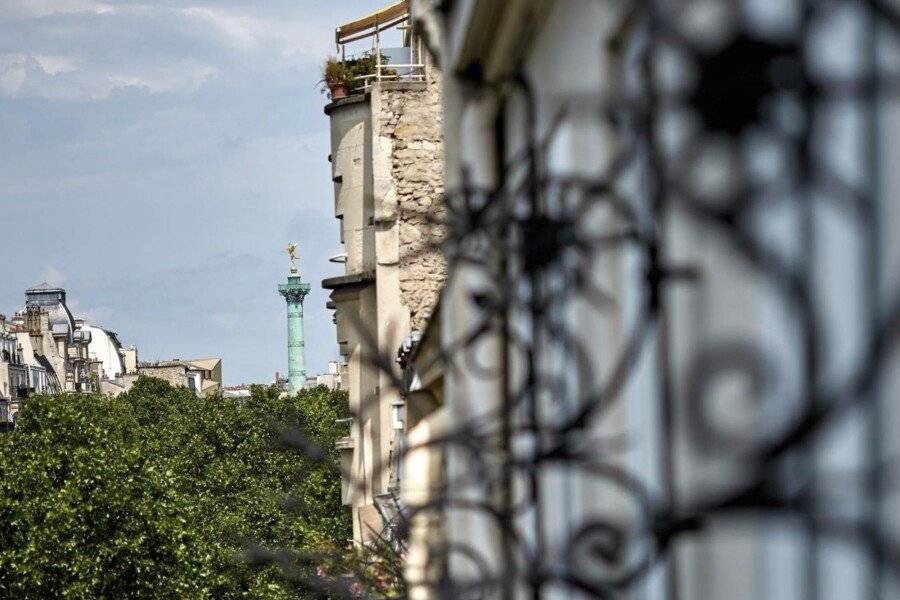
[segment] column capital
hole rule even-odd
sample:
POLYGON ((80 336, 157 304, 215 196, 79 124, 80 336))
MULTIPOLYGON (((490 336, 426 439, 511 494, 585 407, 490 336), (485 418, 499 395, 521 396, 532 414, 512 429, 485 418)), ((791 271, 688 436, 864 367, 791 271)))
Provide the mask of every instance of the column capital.
POLYGON ((305 298, 309 293, 311 289, 310 284, 302 281, 299 275, 289 275, 287 284, 282 284, 278 286, 278 292, 285 298, 287 302, 302 303, 305 298))

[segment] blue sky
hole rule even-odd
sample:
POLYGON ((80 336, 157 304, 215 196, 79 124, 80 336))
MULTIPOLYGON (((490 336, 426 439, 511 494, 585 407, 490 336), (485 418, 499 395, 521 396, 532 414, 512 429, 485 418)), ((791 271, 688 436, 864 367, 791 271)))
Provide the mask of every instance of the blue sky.
POLYGON ((287 273, 284 249, 290 240, 298 243, 301 273, 314 287, 306 303, 307 359, 310 372, 322 371, 337 356, 333 327, 320 280, 341 271, 326 258, 340 251, 328 161, 328 125, 317 83, 322 58, 334 52, 333 27, 386 4, 387 0, 196 1, 0 0, 0 307, 0 313, 21 309, 26 286, 45 281, 66 286, 74 313, 118 332, 123 343, 138 345, 142 361, 176 357, 222 356, 226 383, 271 381, 275 370, 286 371, 284 302, 274 289, 287 273))

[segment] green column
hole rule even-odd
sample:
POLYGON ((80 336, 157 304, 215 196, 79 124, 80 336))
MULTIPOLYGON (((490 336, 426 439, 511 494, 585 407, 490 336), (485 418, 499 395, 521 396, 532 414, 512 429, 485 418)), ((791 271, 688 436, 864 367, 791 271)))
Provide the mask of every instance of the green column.
POLYGON ((279 285, 278 291, 285 298, 287 305, 288 359, 289 387, 289 393, 294 394, 304 387, 306 377, 304 352, 305 348, 303 321, 303 301, 311 288, 310 284, 302 282, 300 275, 292 268, 292 272, 288 277, 287 284, 279 285))

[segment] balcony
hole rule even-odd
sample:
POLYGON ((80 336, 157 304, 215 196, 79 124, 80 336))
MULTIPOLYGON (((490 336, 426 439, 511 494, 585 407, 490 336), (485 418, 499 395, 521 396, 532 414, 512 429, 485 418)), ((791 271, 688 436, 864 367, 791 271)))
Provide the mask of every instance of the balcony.
POLYGON ((422 44, 413 34, 409 24, 409 0, 403 0, 336 28, 335 39, 341 63, 350 67, 363 67, 363 73, 354 76, 348 84, 352 93, 366 93, 375 84, 388 81, 397 82, 425 82, 425 67, 422 44), (361 42, 370 41, 370 48, 363 50, 361 42))

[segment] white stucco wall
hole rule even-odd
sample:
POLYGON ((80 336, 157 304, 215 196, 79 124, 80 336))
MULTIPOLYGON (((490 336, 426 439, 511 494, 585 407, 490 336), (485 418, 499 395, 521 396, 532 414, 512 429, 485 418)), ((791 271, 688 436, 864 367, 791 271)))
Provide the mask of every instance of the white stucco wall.
POLYGON ((83 329, 91 333, 91 340, 88 346, 88 354, 90 358, 101 361, 104 373, 107 378, 112 379, 121 375, 125 372, 124 364, 121 356, 119 352, 120 347, 104 329, 94 326, 84 324, 83 329))

